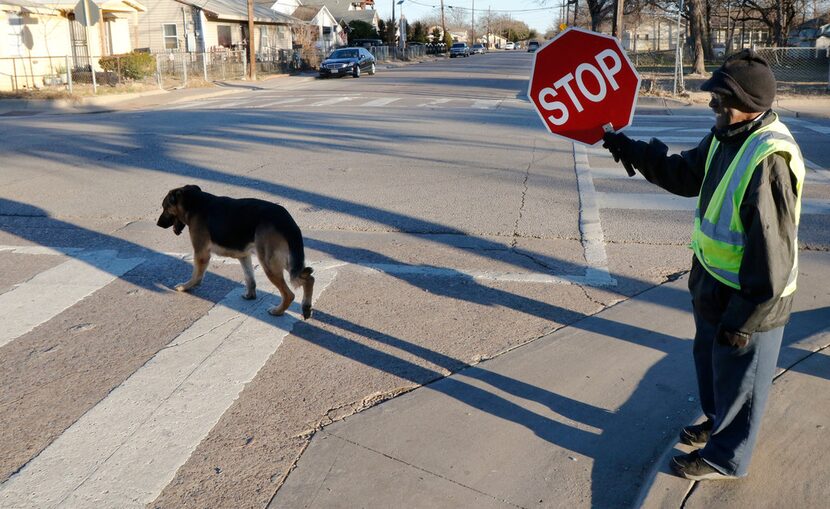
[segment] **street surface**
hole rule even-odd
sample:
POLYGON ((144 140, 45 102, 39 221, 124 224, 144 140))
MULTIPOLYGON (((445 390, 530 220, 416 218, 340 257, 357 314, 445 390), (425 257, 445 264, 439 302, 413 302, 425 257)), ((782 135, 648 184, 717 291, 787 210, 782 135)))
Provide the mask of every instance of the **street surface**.
MULTIPOLYGON (((576 146, 547 134, 525 96, 532 55, 504 52, 379 70, 376 76, 299 82, 272 80, 209 98, 168 102, 163 95, 134 101, 107 113, 0 117, 0 386, 0 507, 266 507, 293 468, 316 431, 347 416, 535 340, 676 277, 690 267, 689 237, 694 200, 671 196, 638 177, 629 179, 601 148, 576 146), (268 199, 286 206, 305 233, 307 259, 317 276, 313 319, 302 322, 296 303, 286 317, 274 318, 265 311, 280 298, 258 268, 259 299, 243 301, 242 273, 237 261, 214 256, 203 284, 188 295, 171 289, 191 275, 189 239, 154 226, 167 190, 192 183, 213 194, 268 199)), ((801 248, 826 252, 830 247, 830 120, 785 118, 809 163, 800 231, 801 248)), ((658 136, 675 151, 691 148, 708 132, 712 119, 698 108, 688 113, 643 104, 627 134, 642 139, 658 136)))

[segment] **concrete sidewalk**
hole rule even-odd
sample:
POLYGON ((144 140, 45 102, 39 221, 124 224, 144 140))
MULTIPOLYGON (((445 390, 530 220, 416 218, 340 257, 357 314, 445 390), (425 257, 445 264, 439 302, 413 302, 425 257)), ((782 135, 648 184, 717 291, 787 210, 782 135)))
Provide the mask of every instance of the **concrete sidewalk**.
POLYGON ((668 458, 682 450, 676 444, 677 430, 700 417, 691 349, 693 329, 685 278, 652 289, 522 347, 340 421, 318 432, 270 504, 269 508, 330 507, 389 508, 642 507, 825 507, 830 491, 824 459, 830 451, 830 348, 830 271, 830 253, 802 251, 798 297, 779 361, 779 371, 749 477, 740 481, 695 483, 668 474, 668 458))

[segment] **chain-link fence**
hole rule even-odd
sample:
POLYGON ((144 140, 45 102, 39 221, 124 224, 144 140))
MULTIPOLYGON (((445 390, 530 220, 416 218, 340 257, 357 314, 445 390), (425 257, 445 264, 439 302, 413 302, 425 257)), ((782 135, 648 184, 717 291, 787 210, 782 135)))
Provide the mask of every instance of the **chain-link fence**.
POLYGON ((372 46, 367 49, 375 56, 376 60, 380 62, 385 61, 397 60, 408 61, 417 58, 427 56, 427 48, 423 45, 413 45, 402 49, 396 46, 372 46))
MULTIPOLYGON (((756 51, 769 62, 778 83, 779 92, 820 93, 830 91, 830 48, 763 48, 755 47, 756 51)), ((676 89, 680 92, 684 91, 684 81, 690 79, 700 81, 707 76, 693 75, 693 54, 687 47, 683 52, 682 66, 676 67, 676 50, 629 52, 629 57, 643 79, 642 85, 645 90, 655 92, 672 92, 676 89), (678 75, 681 68, 684 75, 678 75)), ((725 56, 721 55, 704 64, 708 74, 724 63, 725 56)))

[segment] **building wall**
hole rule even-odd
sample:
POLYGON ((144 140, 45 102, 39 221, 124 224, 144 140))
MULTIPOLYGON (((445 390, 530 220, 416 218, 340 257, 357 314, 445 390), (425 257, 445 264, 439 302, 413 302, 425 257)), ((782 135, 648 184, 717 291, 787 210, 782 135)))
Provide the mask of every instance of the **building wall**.
POLYGON ((163 24, 175 24, 178 43, 178 48, 172 51, 184 51, 187 46, 185 33, 193 33, 196 26, 191 7, 173 0, 142 0, 147 10, 143 13, 138 13, 132 29, 132 41, 134 49, 145 49, 153 53, 158 53, 171 51, 165 47, 165 42, 163 34, 163 24))
POLYGON ((0 90, 30 89, 43 87, 46 80, 50 79, 66 69, 66 55, 71 55, 71 42, 69 32, 69 21, 61 15, 45 15, 31 14, 20 16, 12 12, 0 11, 0 66, 0 90))

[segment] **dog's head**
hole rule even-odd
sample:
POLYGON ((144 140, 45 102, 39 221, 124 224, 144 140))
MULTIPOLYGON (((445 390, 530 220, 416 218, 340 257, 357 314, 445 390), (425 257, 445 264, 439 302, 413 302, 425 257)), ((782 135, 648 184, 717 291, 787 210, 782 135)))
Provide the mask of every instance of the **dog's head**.
POLYGON ((180 235, 186 225, 188 198, 195 192, 202 191, 197 185, 186 185, 186 186, 169 191, 162 203, 162 212, 156 224, 164 229, 173 226, 173 230, 176 235, 180 235))

